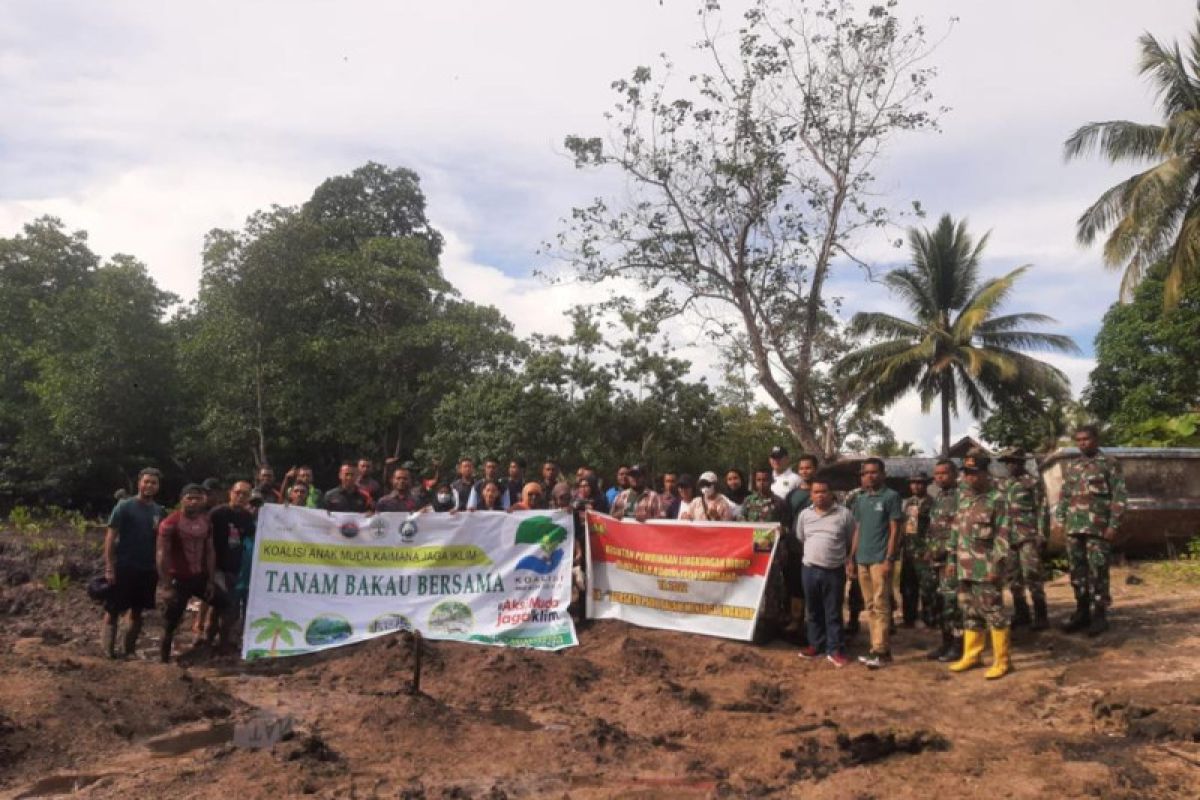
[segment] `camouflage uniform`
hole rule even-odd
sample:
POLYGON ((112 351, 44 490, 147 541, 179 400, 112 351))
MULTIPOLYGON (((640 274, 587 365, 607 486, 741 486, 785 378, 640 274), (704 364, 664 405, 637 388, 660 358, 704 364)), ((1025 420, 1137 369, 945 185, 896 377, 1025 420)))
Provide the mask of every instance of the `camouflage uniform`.
POLYGON ((1000 488, 1006 494, 1014 555, 1011 581, 1013 594, 1022 593, 1027 588, 1035 602, 1044 602, 1045 596, 1040 553, 1045 545, 1044 527, 1039 524, 1043 503, 1040 481, 1035 476, 1027 474, 1016 478, 1009 478, 1000 482, 1000 488))
POLYGON ((982 492, 976 492, 970 486, 964 485, 958 488, 958 499, 954 521, 951 527, 951 547, 956 575, 959 582, 958 601, 962 609, 964 629, 981 632, 985 626, 997 630, 1007 630, 1009 623, 1003 608, 1003 589, 1009 575, 1012 540, 1007 514, 1008 508, 1005 493, 993 486, 982 492))
MULTIPOLYGON (((847 580, 848 588, 847 607, 849 620, 846 629, 847 635, 855 635, 859 629, 859 618, 865 607, 865 601, 856 573, 847 580)), ((842 504, 851 509, 858 496, 864 492, 861 487, 852 490, 846 494, 842 504)))
POLYGON ((933 498, 927 494, 920 497, 914 495, 905 499, 902 507, 905 517, 905 523, 900 543, 900 555, 901 568, 900 587, 905 624, 915 622, 919 607, 923 606, 926 624, 933 625, 931 616, 936 594, 936 585, 931 576, 924 575, 930 571, 922 555, 926 548, 933 498))
POLYGON ((957 509, 959 488, 957 486, 947 490, 942 490, 932 503, 929 524, 922 559, 926 570, 923 577, 922 594, 928 596, 930 592, 936 595, 938 601, 931 607, 935 609, 934 622, 940 626, 944 632, 961 632, 961 618, 957 600, 958 583, 957 576, 952 564, 948 563, 951 540, 951 529, 957 509))
POLYGON ((1104 609, 1112 603, 1109 588, 1109 567, 1112 543, 1103 537, 1107 528, 1117 531, 1128 500, 1120 463, 1116 459, 1098 450, 1091 458, 1082 454, 1077 460, 1067 462, 1064 467, 1061 497, 1055 511, 1055 521, 1064 526, 1071 583, 1078 603, 1090 603, 1104 609))

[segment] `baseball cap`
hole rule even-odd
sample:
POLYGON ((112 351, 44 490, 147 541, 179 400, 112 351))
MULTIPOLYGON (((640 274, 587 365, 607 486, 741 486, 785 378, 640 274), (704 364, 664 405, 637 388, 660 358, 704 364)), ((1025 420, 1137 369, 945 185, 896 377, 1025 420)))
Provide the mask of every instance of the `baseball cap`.
POLYGON ((646 471, 642 464, 635 464, 629 468, 628 473, 631 474, 644 475, 646 471))
POLYGON ((698 485, 707 484, 715 486, 718 484, 718 477, 713 471, 706 471, 699 476, 698 485))
POLYGON ((912 474, 909 478, 909 482, 915 482, 928 483, 929 479, 927 475, 923 471, 919 471, 912 474))
POLYGON ((788 457, 788 451, 786 447, 777 445, 771 449, 769 456, 772 458, 788 457))

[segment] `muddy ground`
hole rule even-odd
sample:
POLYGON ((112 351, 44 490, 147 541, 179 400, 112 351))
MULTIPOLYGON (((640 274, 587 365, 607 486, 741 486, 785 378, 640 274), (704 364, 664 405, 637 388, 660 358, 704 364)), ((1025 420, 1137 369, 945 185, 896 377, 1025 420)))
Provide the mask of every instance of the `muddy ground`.
MULTIPOLYGON (((557 653, 528 652, 454 643, 427 643, 421 694, 408 695, 412 647, 394 637, 317 656, 248 665, 189 646, 191 633, 181 636, 182 664, 160 665, 153 658, 162 621, 150 614, 138 659, 118 663, 97 657, 98 612, 81 588, 97 566, 99 531, 0 532, 0 797, 44 797, 73 792, 86 797, 252 798, 329 797, 476 798, 556 797, 759 797, 868 798, 985 796, 991 798, 1200 798, 1200 586, 1158 580, 1158 571, 1135 564, 1114 571, 1113 631, 1095 639, 1052 632, 1016 634, 1014 673, 999 682, 985 681, 981 670, 957 676, 921 657, 937 637, 919 626, 895 636, 895 666, 878 672, 798 660, 794 647, 778 643, 766 647, 603 622, 580 629, 581 646, 557 653), (295 733, 269 750, 242 749, 229 741, 234 727, 265 711, 295 718, 295 733)), ((1070 588, 1061 577, 1049 587, 1053 614, 1059 620, 1068 612, 1070 588)))

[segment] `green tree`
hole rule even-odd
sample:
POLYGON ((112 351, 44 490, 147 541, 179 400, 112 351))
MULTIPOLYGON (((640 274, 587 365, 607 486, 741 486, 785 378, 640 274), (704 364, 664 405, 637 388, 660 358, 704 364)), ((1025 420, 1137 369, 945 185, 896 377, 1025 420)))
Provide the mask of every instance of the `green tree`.
POLYGON ((278 612, 272 611, 269 616, 256 619, 251 623, 249 627, 259 629, 255 642, 262 643, 270 640, 269 655, 275 657, 278 651, 278 644, 280 640, 293 647, 295 643, 291 632, 300 632, 303 628, 297 623, 283 618, 278 612))
POLYGON ((1200 290, 1200 285, 1187 286, 1173 312, 1164 312, 1163 299, 1170 267, 1166 262, 1153 267, 1137 288, 1130 304, 1113 304, 1105 315, 1095 342, 1096 363, 1083 396, 1087 410, 1111 427, 1110 434, 1114 441, 1124 442, 1131 437, 1135 428, 1148 419, 1180 415, 1200 405, 1200 290))
POLYGON ((850 354, 841 361, 853 389, 867 408, 885 409, 914 388, 919 394, 924 412, 928 412, 936 398, 940 400, 943 456, 950 447, 950 416, 957 413, 961 397, 974 417, 980 419, 994 402, 1035 393, 1053 397, 1066 397, 1069 383, 1062 371, 1026 354, 1023 350, 1078 351, 1070 337, 1024 330, 1021 326, 1054 322, 1050 317, 1034 313, 995 314, 1027 267, 1020 267, 1001 277, 980 281, 979 264, 988 236, 974 243, 963 220, 956 225, 948 214, 943 216, 934 230, 909 229, 912 266, 887 273, 883 282, 910 307, 911 320, 880 312, 860 312, 853 317, 850 330, 858 335, 875 337, 877 341, 850 354))
POLYGON ((206 240, 200 293, 189 313, 178 321, 183 371, 196 402, 182 427, 181 452, 188 463, 226 470, 250 460, 294 463, 319 457, 318 470, 333 471, 338 460, 364 453, 384 457, 413 453, 430 423, 430 412, 446 394, 468 382, 474 374, 507 366, 518 351, 509 323, 496 309, 465 302, 442 274, 438 262, 442 239, 424 219, 424 199, 413 172, 368 164, 348 175, 328 179, 301 208, 275 208, 253 214, 241 231, 214 230, 206 240))
POLYGON ((1162 299, 1168 308, 1178 304, 1186 284, 1200 277, 1200 149, 1200 15, 1185 55, 1177 43, 1169 48, 1147 32, 1140 37, 1140 73, 1150 79, 1158 97, 1162 121, 1156 125, 1122 120, 1086 123, 1065 141, 1064 156, 1069 160, 1097 150, 1112 163, 1125 162, 1152 166, 1106 190, 1080 217, 1077 224, 1078 240, 1088 246, 1103 232, 1109 231, 1103 250, 1104 264, 1113 269, 1122 269, 1121 298, 1128 301, 1148 270, 1162 259, 1167 263, 1162 299))
POLYGON ((861 14, 847 0, 791 3, 760 0, 751 4, 735 34, 723 37, 719 4, 708 0, 700 13, 704 34, 699 46, 711 67, 673 84, 673 65, 665 59, 659 74, 644 65, 613 85, 619 97, 609 117, 614 128, 609 138, 570 136, 564 142, 579 168, 597 168, 620 174, 629 190, 629 200, 598 199, 574 212, 555 249, 571 261, 579 278, 597 283, 620 277, 636 281, 661 317, 690 314, 754 371, 756 381, 778 409, 795 437, 808 451, 833 453, 848 406, 821 369, 837 360, 823 341, 829 317, 825 286, 837 264, 852 265, 856 235, 886 225, 894 216, 876 194, 872 170, 897 134, 935 127, 924 28, 903 23, 893 12, 895 3, 874 4, 861 14))
POLYGON ((171 335, 162 318, 176 298, 157 287, 143 266, 131 257, 119 255, 104 263, 88 248, 85 233, 67 233, 59 220, 47 217, 26 225, 20 235, 0 241, 0 439, 0 492, 50 500, 61 503, 100 501, 148 462, 165 466, 170 452, 170 421, 177 397, 171 335))
POLYGON ((1060 397, 1047 397, 1034 394, 1003 398, 996 403, 993 411, 982 421, 980 429, 983 438, 997 447, 1018 447, 1035 452, 1051 450, 1078 425, 1088 421, 1090 417, 1078 402, 1060 397))

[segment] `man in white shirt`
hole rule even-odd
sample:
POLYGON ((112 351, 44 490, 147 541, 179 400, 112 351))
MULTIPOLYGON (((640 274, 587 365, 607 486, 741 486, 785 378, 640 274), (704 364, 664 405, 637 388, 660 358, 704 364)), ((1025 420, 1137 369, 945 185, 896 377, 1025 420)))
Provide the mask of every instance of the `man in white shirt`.
POLYGON ((776 445, 770 452, 769 458, 773 471, 773 479, 771 487, 772 493, 782 500, 786 499, 789 493, 800 484, 800 477, 790 466, 788 450, 784 447, 776 445))

